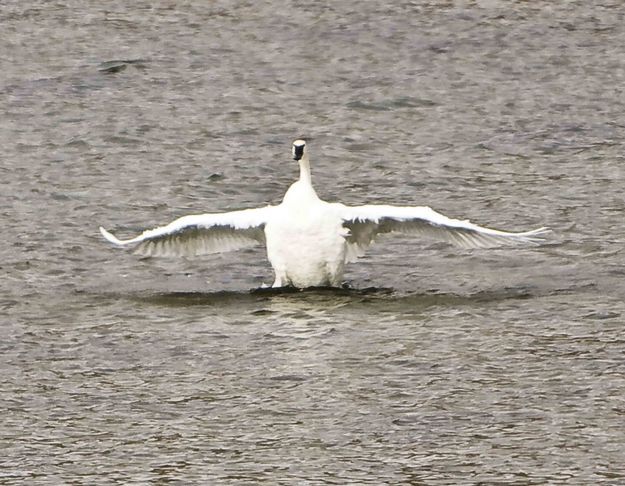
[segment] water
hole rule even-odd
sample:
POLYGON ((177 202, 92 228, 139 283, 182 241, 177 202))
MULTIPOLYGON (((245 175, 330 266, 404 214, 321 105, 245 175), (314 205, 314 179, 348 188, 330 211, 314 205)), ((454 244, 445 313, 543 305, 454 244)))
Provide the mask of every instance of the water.
POLYGON ((8 2, 2 3, 1 178, 3 241, 0 247, 1 369, 0 484, 625 484, 625 383, 623 182, 625 9, 620 2, 496 2, 289 2, 8 2), (434 242, 403 238, 384 238, 346 275, 352 289, 281 293, 254 290, 273 279, 261 249, 194 260, 141 259, 105 244, 96 229, 101 224, 125 236, 185 214, 276 204, 298 171, 289 156, 291 140, 303 134, 309 137, 315 185, 323 198, 351 203, 427 204, 448 215, 514 231, 547 224, 555 230, 550 242, 539 249, 463 251, 434 242))

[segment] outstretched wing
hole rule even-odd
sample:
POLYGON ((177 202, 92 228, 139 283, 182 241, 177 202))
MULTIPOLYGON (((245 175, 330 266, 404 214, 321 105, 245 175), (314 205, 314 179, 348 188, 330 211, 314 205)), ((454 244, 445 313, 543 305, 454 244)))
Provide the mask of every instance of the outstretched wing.
POLYGON ((479 248, 520 244, 538 244, 543 241, 542 236, 549 230, 545 227, 530 231, 518 233, 506 232, 482 227, 469 222, 449 218, 427 207, 400 207, 384 205, 369 205, 353 207, 341 205, 340 213, 343 220, 343 225, 350 230, 350 234, 347 238, 348 244, 347 261, 354 261, 358 256, 363 256, 365 251, 379 234, 395 232, 428 236, 441 241, 452 243, 464 248, 479 248))
POLYGON ((250 209, 216 214, 191 215, 182 217, 165 226, 145 231, 140 235, 134 238, 126 240, 120 240, 100 226, 100 231, 105 238, 112 243, 119 246, 133 246, 135 253, 146 256, 185 256, 189 257, 235 250, 257 245, 265 242, 264 227, 274 209, 271 205, 263 208, 250 209))

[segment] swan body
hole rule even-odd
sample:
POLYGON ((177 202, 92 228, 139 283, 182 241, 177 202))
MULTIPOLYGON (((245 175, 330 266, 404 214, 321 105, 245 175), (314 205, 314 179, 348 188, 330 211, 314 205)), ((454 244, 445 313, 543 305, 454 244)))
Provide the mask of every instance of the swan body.
POLYGON ((396 232, 429 236, 467 248, 474 248, 521 244, 539 244, 547 230, 543 228, 521 233, 512 233, 481 227, 468 222, 449 218, 427 207, 415 207, 380 205, 348 206, 338 203, 329 203, 320 199, 312 186, 308 149, 304 140, 295 140, 292 151, 300 167, 300 178, 290 186, 280 205, 222 213, 184 216, 167 225, 146 231, 132 239, 120 240, 101 227, 100 231, 107 240, 118 246, 132 246, 137 254, 149 256, 195 256, 234 250, 261 244, 266 244, 267 255, 275 274, 274 287, 291 286, 299 288, 318 286, 339 286, 342 282, 345 264, 360 258, 379 234, 396 232))

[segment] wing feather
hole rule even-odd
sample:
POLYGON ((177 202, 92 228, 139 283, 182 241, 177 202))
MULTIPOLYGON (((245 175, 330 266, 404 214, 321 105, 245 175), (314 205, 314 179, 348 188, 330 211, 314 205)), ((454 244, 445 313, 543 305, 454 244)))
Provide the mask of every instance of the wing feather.
POLYGON ((514 245, 525 244, 536 245, 544 241, 543 237, 549 230, 544 227, 530 231, 517 233, 502 231, 479 226, 470 222, 449 218, 427 207, 403 207, 383 205, 369 205, 353 207, 338 204, 344 226, 350 230, 350 234, 347 239, 348 245, 346 261, 353 261, 358 257, 363 255, 366 250, 379 234, 392 233, 400 233, 420 235, 451 243, 464 248, 482 248, 506 245, 514 245))
POLYGON ((235 250, 257 245, 265 242, 264 228, 274 209, 271 205, 266 207, 214 214, 191 215, 182 217, 167 225, 145 231, 137 237, 126 240, 120 240, 100 226, 100 232, 110 242, 118 246, 130 246, 134 248, 134 253, 145 256, 184 256, 189 257, 235 250))

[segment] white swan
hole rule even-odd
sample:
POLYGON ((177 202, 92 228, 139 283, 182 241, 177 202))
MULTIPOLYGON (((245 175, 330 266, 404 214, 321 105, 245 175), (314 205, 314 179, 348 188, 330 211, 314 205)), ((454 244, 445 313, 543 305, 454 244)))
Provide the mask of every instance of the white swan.
POLYGON ((292 184, 279 205, 217 214, 192 215, 179 218, 168 225, 149 230, 130 240, 120 240, 101 227, 100 232, 110 242, 118 246, 132 245, 138 254, 152 256, 193 256, 234 250, 265 243, 268 257, 275 273, 273 287, 290 286, 301 288, 316 286, 337 286, 341 284, 345 264, 354 261, 361 256, 379 234, 395 232, 426 235, 467 248, 488 247, 509 244, 538 244, 547 230, 543 228, 521 233, 511 233, 480 227, 469 222, 451 219, 427 207, 402 207, 382 205, 347 206, 340 203, 328 203, 318 197, 312 185, 308 150, 305 140, 298 139, 293 142, 292 153, 300 168, 300 179, 292 184))

